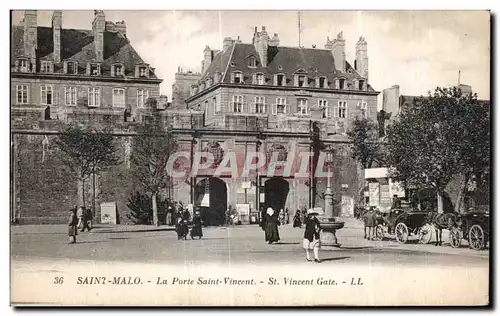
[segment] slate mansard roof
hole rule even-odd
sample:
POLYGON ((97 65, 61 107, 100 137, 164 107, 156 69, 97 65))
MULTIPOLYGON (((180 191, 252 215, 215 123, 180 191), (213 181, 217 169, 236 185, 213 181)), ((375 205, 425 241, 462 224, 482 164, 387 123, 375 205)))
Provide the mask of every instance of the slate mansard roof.
MULTIPOLYGON (((220 82, 227 83, 231 82, 231 72, 238 71, 242 72, 245 83, 251 83, 253 74, 260 73, 264 74, 268 84, 272 84, 274 74, 284 74, 287 79, 287 86, 293 86, 293 76, 300 70, 304 70, 311 81, 318 77, 326 77, 331 88, 334 84, 334 80, 340 78, 344 78, 349 82, 358 79, 363 79, 346 60, 346 71, 342 72, 336 69, 333 55, 331 50, 323 49, 276 46, 269 46, 268 51, 268 62, 267 67, 263 67, 258 53, 253 44, 235 43, 225 51, 220 52, 215 55, 213 60, 208 68, 202 76, 201 80, 205 80, 209 78, 214 78, 215 73, 219 72, 224 76, 220 82), (257 62, 257 66, 252 68, 247 66, 247 58, 253 56, 257 62)), ((371 92, 376 92, 369 84, 366 91, 371 92)))
MULTIPOLYGON (((138 64, 145 64, 144 60, 142 59, 132 46, 127 38, 118 32, 105 31, 103 39, 104 41, 104 50, 103 52, 104 60, 101 66, 101 71, 103 75, 110 75, 111 64, 120 63, 124 65, 126 76, 134 76, 135 72, 135 66, 138 64)), ((94 38, 92 30, 61 29, 60 42, 61 40, 61 61, 68 60, 78 62, 79 69, 85 69, 87 62, 94 62, 96 57, 94 45, 94 38)), ((52 60, 54 44, 53 41, 53 29, 50 27, 43 27, 37 26, 37 46, 36 53, 37 60, 52 60)), ((12 26, 11 66, 14 65, 15 58, 24 56, 24 26, 12 26)), ((55 66, 54 73, 63 73, 63 68, 55 66)), ((158 79, 152 70, 149 79, 158 79)))

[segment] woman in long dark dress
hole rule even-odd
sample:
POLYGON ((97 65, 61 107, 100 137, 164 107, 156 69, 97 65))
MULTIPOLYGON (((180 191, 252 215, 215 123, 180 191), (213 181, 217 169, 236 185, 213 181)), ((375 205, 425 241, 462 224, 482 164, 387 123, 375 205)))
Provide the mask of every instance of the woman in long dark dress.
POLYGON ((193 218, 193 226, 190 234, 192 239, 196 236, 200 238, 198 239, 201 239, 203 235, 202 230, 202 223, 201 216, 199 211, 196 211, 193 218))
POLYGON ((301 222, 301 214, 300 210, 297 210, 295 214, 293 222, 293 226, 294 228, 297 227, 301 228, 302 223, 301 222))
POLYGON ((278 219, 273 209, 272 208, 268 208, 265 217, 265 241, 266 241, 270 244, 271 244, 280 240, 278 229, 278 219))

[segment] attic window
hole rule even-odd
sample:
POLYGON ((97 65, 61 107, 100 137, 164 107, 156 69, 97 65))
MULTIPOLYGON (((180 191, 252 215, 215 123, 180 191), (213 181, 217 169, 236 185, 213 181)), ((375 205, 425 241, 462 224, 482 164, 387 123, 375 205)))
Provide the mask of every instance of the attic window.
POLYGON ((232 82, 235 83, 242 83, 243 81, 242 73, 240 72, 233 72, 232 74, 233 78, 232 82))
POLYGON ((358 89, 360 90, 364 90, 364 80, 358 80, 358 89))
POLYGON ((264 75, 261 73, 260 73, 256 75, 256 83, 259 85, 263 85, 264 83, 264 75))
POLYGON ((52 63, 49 61, 41 61, 40 68, 40 72, 45 73, 49 73, 53 72, 52 69, 52 63))
POLYGON ((75 62, 66 62, 66 73, 69 74, 77 74, 78 72, 77 63, 75 62))
POLYGON ((100 74, 101 70, 100 68, 100 64, 95 63, 91 63, 93 64, 90 64, 90 75, 95 76, 101 75, 100 74))
POLYGON ((24 59, 19 59, 19 71, 22 72, 29 72, 28 60, 24 59))
POLYGON ((254 56, 252 56, 248 58, 247 61, 247 66, 253 68, 257 67, 256 66, 256 60, 254 56))
POLYGON ((214 75, 214 82, 217 83, 220 81, 221 74, 218 72, 217 71, 214 75))
POLYGON ((307 85, 307 77, 304 75, 297 75, 297 82, 299 87, 306 87, 307 85))
POLYGON ((319 87, 322 88, 327 88, 327 81, 325 77, 320 77, 319 80, 319 87))
POLYGON ((124 74, 124 69, 123 65, 119 64, 115 64, 117 65, 113 65, 113 69, 115 77, 116 76, 123 76, 124 74))
POLYGON ((344 89, 345 83, 345 79, 336 79, 335 82, 335 88, 338 89, 344 89))
POLYGON ((276 80, 275 85, 280 86, 284 86, 285 84, 285 75, 283 74, 277 74, 276 76, 276 80))
POLYGON ((146 77, 147 75, 147 67, 140 67, 139 70, 139 77, 146 77))
POLYGON ((212 84, 212 78, 207 78, 206 81, 206 87, 210 87, 212 84))

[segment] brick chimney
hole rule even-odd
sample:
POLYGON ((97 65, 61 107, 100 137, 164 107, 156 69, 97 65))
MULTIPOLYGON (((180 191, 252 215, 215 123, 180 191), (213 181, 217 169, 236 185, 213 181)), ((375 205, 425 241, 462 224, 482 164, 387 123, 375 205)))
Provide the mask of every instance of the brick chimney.
POLYGON ((126 24, 123 20, 115 23, 115 27, 116 31, 120 33, 125 37, 126 37, 127 29, 126 24))
POLYGON ((96 61, 101 62, 104 60, 104 38, 105 24, 106 24, 104 12, 101 10, 94 10, 94 20, 92 24, 92 28, 94 39, 96 61))
POLYGON ((202 69, 201 73, 203 74, 209 67, 212 61, 213 55, 212 56, 212 51, 208 45, 207 45, 204 50, 204 59, 202 65, 202 69))
POLYGON ((52 17, 53 39, 53 54, 54 62, 56 63, 60 63, 61 61, 61 40, 62 18, 62 11, 57 10, 59 11, 54 11, 52 17))
POLYGON ((267 67, 268 59, 268 55, 269 37, 267 32, 265 26, 262 26, 262 31, 260 32, 257 31, 257 27, 255 27, 255 30, 253 38, 253 43, 257 52, 259 55, 262 67, 267 67))
POLYGON ((24 27, 24 50, 25 56, 29 58, 31 63, 32 71, 36 71, 36 60, 37 38, 37 10, 24 10, 24 22, 23 20, 24 27))
POLYGON ((280 42, 279 38, 278 33, 274 33, 273 38, 270 40, 269 41, 268 45, 271 46, 275 46, 275 47, 279 46, 280 42))

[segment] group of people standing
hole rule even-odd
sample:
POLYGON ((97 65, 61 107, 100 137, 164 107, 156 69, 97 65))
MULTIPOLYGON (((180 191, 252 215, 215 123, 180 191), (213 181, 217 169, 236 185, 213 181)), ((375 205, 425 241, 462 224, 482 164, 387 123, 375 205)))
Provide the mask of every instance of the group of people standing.
POLYGON ((78 233, 79 228, 81 232, 84 232, 86 228, 89 232, 92 228, 92 224, 93 216, 91 209, 87 207, 74 205, 70 210, 70 214, 68 223, 69 225, 68 233, 70 241, 69 240, 69 244, 76 243, 76 237, 78 233))
MULTIPOLYGON (((178 241, 183 239, 186 240, 189 232, 188 223, 189 217, 181 215, 176 218, 176 232, 178 237, 178 241)), ((203 235, 202 228, 202 223, 201 214, 200 210, 195 210, 192 222, 192 227, 190 233, 191 238, 197 237, 201 239, 203 235)))
MULTIPOLYGON (((319 250, 321 245, 320 238, 320 234, 321 228, 319 220, 317 218, 318 213, 313 208, 306 211, 305 218, 300 222, 305 224, 305 229, 303 241, 303 248, 305 249, 307 261, 312 261, 310 254, 310 250, 313 250, 314 258, 314 262, 321 263, 319 256, 319 250)), ((265 241, 271 244, 280 241, 278 226, 280 222, 277 215, 271 207, 266 209, 266 213, 263 217, 262 228, 265 232, 265 241)), ((300 216, 299 210, 294 217, 300 216)), ((296 227, 295 218, 294 220, 294 227, 296 227)))

